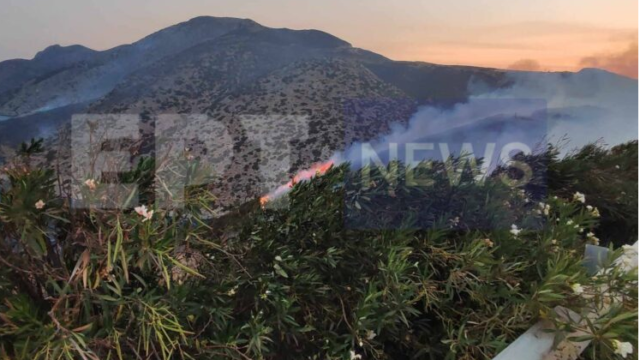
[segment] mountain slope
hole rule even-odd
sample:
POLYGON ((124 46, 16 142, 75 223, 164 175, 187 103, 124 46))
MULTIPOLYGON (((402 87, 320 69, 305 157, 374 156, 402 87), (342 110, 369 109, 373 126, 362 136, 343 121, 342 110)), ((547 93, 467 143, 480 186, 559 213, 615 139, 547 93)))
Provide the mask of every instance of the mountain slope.
MULTIPOLYGON (((359 61, 382 79, 393 84, 415 98, 443 97, 460 98, 466 95, 465 83, 472 77, 480 76, 499 85, 503 71, 467 67, 441 66, 431 64, 394 62, 379 55, 353 47, 348 43, 329 34, 315 30, 296 30, 267 28, 250 20, 229 18, 199 17, 156 32, 134 43, 99 52, 79 46, 62 47, 54 46, 47 49, 31 60, 11 60, 0 63, 0 114, 14 117, 77 103, 100 99, 117 87, 121 96, 140 95, 140 88, 145 88, 160 75, 173 70, 180 71, 177 67, 185 63, 202 71, 225 72, 226 68, 214 59, 205 61, 205 57, 224 57, 225 52, 245 46, 249 52, 254 45, 259 47, 268 44, 278 45, 283 63, 311 57, 339 57, 359 61), (444 87, 442 79, 448 79, 444 87)), ((256 64, 273 68, 283 64, 256 64)), ((159 87, 173 86, 166 82, 159 87)), ((240 75, 252 68, 239 71, 240 75)), ((229 84, 217 84, 219 88, 229 84)), ((221 60, 231 62, 229 58, 221 60)))
POLYGON ((174 56, 167 57, 132 74, 103 99, 92 109, 99 112, 111 111, 115 108, 119 111, 135 112, 144 106, 159 111, 170 111, 184 113, 201 111, 235 89, 273 71, 299 60, 332 56, 340 47, 348 47, 349 44, 324 33, 313 31, 296 32, 284 29, 250 28, 241 28, 209 41, 203 42, 174 56))
MULTIPOLYGON (((394 61, 374 53, 353 47, 347 42, 321 31, 268 28, 247 19, 199 17, 159 31, 131 44, 104 51, 95 51, 79 46, 48 48, 31 60, 13 60, 0 63, 0 116, 9 115, 12 119, 0 121, 0 144, 15 144, 32 136, 53 134, 52 126, 65 126, 74 113, 113 114, 136 114, 141 116, 145 138, 141 154, 154 150, 152 135, 165 115, 186 114, 193 134, 226 143, 211 147, 209 155, 217 160, 228 160, 229 167, 221 170, 217 191, 222 203, 229 204, 270 190, 264 181, 286 181, 289 175, 281 171, 266 175, 258 171, 265 159, 285 159, 288 145, 294 148, 291 158, 292 171, 307 167, 314 162, 327 160, 334 152, 343 150, 353 142, 368 141, 392 132, 392 124, 406 125, 426 108, 440 115, 475 98, 503 98, 546 99, 551 106, 549 128, 560 129, 567 122, 600 126, 593 134, 608 133, 607 124, 615 125, 617 133, 636 134, 629 130, 630 116, 637 108, 637 82, 602 71, 589 70, 576 73, 531 73, 463 66, 448 66, 417 62, 394 61), (305 119, 309 132, 305 137, 286 138, 282 119, 287 116, 305 119), (282 148, 261 153, 255 139, 249 139, 262 130, 279 140, 282 148), (262 123, 258 129, 242 123, 247 116, 258 117, 262 123), (212 132, 210 124, 222 124, 230 138, 212 132)), ((426 133, 417 138, 427 138, 437 133, 426 133)), ((588 133, 582 138, 591 139, 593 135, 588 133)), ((443 119, 452 127, 451 119, 443 119)))
MULTIPOLYGON (((415 110, 415 103, 400 90, 382 81, 362 65, 345 60, 309 60, 293 64, 270 75, 224 98, 216 105, 206 109, 209 121, 219 121, 225 124, 234 143, 233 157, 220 182, 215 187, 215 192, 221 202, 231 204, 242 198, 250 198, 261 195, 289 178, 288 174, 277 168, 269 169, 271 159, 280 159, 290 154, 287 145, 291 147, 292 173, 305 169, 312 163, 323 162, 330 158, 334 152, 343 150, 354 141, 372 138, 389 130, 392 123, 403 123, 415 110), (279 127, 284 113, 288 117, 304 117, 309 130, 304 132, 304 137, 293 139, 288 131, 279 127), (262 134, 275 141, 280 141, 282 145, 266 148, 258 148, 254 142, 244 142, 249 133, 254 136, 262 134), (368 104, 366 112, 348 110, 349 103, 344 99, 376 99, 368 104), (241 122, 244 115, 258 116, 259 124, 251 128, 241 122), (259 184, 273 184, 262 189, 259 184), (269 175, 265 179, 265 170, 269 175)), ((224 147, 213 149, 213 157, 223 156, 224 147)), ((198 128, 205 124, 194 123, 193 127, 198 128)))
POLYGON ((223 18, 200 17, 162 30, 146 37, 132 44, 120 46, 103 52, 91 52, 81 61, 73 61, 78 58, 77 51, 53 51, 49 48, 30 61, 12 61, 13 66, 0 64, 0 77, 12 79, 7 89, 0 88, 0 114, 14 116, 23 115, 80 102, 97 99, 111 91, 118 83, 135 70, 153 63, 166 56, 178 53, 196 44, 212 39, 241 28, 258 28, 262 26, 250 20, 223 18), (48 72, 42 69, 42 63, 48 64, 59 63, 64 66, 55 67, 48 72), (6 94, 10 89, 12 94, 6 94), (18 76, 19 72, 25 75, 18 76))

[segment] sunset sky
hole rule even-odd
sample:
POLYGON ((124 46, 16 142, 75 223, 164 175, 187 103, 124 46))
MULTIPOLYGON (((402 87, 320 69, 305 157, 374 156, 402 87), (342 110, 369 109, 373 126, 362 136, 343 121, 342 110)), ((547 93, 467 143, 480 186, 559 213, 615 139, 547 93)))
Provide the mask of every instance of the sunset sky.
POLYGON ((299 29, 319 29, 340 37, 358 47, 374 51, 393 59, 533 70, 577 70, 584 67, 598 67, 638 78, 638 0, 452 0, 445 1, 405 0, 322 0, 184 0, 180 1, 148 0, 61 0, 0 0, 0 60, 33 57, 36 52, 52 44, 80 44, 99 50, 134 41, 164 27, 202 15, 250 18, 266 26, 299 29))

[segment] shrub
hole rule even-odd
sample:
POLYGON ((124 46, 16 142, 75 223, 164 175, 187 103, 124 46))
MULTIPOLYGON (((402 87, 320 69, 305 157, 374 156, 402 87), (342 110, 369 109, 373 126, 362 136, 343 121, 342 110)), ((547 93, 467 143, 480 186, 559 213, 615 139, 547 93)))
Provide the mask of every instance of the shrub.
MULTIPOLYGON (((261 208, 256 200, 223 218, 211 219, 212 197, 202 188, 188 188, 184 208, 167 211, 161 209, 111 210, 95 206, 79 210, 57 194, 54 172, 32 168, 27 160, 6 167, 6 181, 0 193, 0 297, 0 355, 13 359, 216 359, 358 359, 490 359, 541 317, 557 323, 559 340, 579 329, 592 341, 588 356, 600 359, 614 359, 614 340, 635 343, 637 328, 637 272, 625 273, 616 264, 623 250, 614 251, 602 273, 589 275, 582 264, 582 253, 600 219, 591 207, 588 189, 585 205, 566 190, 580 182, 554 190, 566 196, 547 199, 541 206, 532 193, 511 188, 494 179, 480 186, 467 172, 453 186, 445 177, 447 164, 437 164, 426 172, 436 181, 433 187, 406 187, 403 180, 390 185, 376 169, 370 173, 375 186, 364 188, 354 185, 363 177, 345 165, 334 167, 324 175, 294 186, 284 207, 261 208), (384 223, 389 196, 401 200, 409 217, 397 216, 384 227, 352 228, 347 221, 355 213, 361 226, 384 223), (585 323, 565 321, 553 310, 560 305, 584 316, 596 312, 598 317, 585 323)), ((110 194, 94 186, 98 179, 84 179, 82 198, 108 202, 110 194)), ((143 160, 138 169, 124 176, 148 185, 151 166, 143 160)), ((197 159, 184 164, 191 172, 197 170, 197 159)))

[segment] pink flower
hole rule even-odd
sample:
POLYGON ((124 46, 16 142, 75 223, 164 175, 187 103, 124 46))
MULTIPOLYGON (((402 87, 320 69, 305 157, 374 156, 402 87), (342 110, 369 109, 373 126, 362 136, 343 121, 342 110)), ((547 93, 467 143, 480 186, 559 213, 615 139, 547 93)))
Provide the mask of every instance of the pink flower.
POLYGON ((145 205, 141 205, 143 206, 136 207, 133 209, 137 212, 136 213, 145 218, 142 221, 144 222, 151 219, 153 215, 154 211, 152 210, 149 211, 145 205))
POLYGON ((45 205, 46 204, 42 201, 44 200, 39 200, 39 201, 35 203, 36 210, 37 209, 43 209, 45 205))
POLYGON ((91 191, 95 190, 97 185, 94 179, 87 179, 84 183, 91 191))

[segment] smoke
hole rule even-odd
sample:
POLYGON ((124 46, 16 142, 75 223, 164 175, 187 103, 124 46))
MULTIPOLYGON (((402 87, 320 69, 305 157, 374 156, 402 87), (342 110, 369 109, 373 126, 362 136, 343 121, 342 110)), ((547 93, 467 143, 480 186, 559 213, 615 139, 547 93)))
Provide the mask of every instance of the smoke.
POLYGON ((529 71, 539 71, 541 70, 541 66, 539 62, 533 59, 522 59, 515 62, 508 67, 508 69, 512 70, 529 71))
POLYGON ((583 58, 580 62, 580 66, 585 67, 594 67, 603 69, 626 76, 637 79, 638 77, 638 43, 635 39, 626 50, 615 53, 602 53, 583 58))
POLYGON ((638 81, 618 76, 598 69, 586 69, 576 73, 540 73, 526 72, 508 74, 513 83, 511 87, 485 92, 486 86, 472 82, 469 87, 474 99, 506 99, 511 98, 542 99, 546 102, 548 141, 556 142, 565 136, 569 141, 568 146, 561 150, 565 153, 573 148, 581 147, 589 143, 599 141, 605 145, 614 145, 638 138, 638 81))
POLYGON ((451 108, 441 108, 433 106, 422 107, 412 116, 407 127, 394 126, 391 133, 366 144, 355 144, 337 158, 343 161, 348 161, 356 168, 364 166, 371 157, 376 158, 383 162, 398 159, 414 164, 424 160, 445 160, 451 155, 465 154, 477 158, 485 158, 486 170, 504 161, 502 150, 510 144, 520 144, 519 149, 525 151, 534 149, 544 138, 546 134, 544 102, 538 99, 493 99, 471 98, 466 102, 457 104, 451 108))
MULTIPOLYGON (((474 158, 484 157, 493 167, 505 160, 503 150, 511 144, 520 144, 532 151, 542 148, 548 142, 562 145, 560 151, 562 156, 575 149, 594 142, 609 146, 636 139, 638 131, 638 94, 637 81, 615 75, 601 70, 589 69, 574 73, 507 72, 511 86, 497 89, 473 80, 468 83, 469 98, 452 107, 422 106, 412 117, 407 126, 393 125, 391 133, 380 137, 369 144, 356 143, 333 158, 337 161, 350 161, 354 167, 360 167, 372 152, 382 163, 396 158, 410 157, 406 150, 408 144, 419 144, 420 156, 411 155, 411 160, 419 161, 428 159, 443 160, 450 154, 473 153, 474 158)), ((410 145, 412 151, 416 149, 416 145, 410 145)))
MULTIPOLYGON (((450 155, 465 155, 475 159, 484 158, 480 175, 485 175, 498 165, 506 164, 516 152, 530 153, 546 148, 547 143, 564 145, 559 149, 562 156, 589 143, 597 142, 611 146, 638 138, 638 92, 637 81, 596 69, 589 69, 574 73, 510 72, 506 74, 510 87, 496 88, 472 79, 468 85, 469 97, 450 107, 431 105, 420 107, 413 115, 406 126, 398 124, 392 125, 391 132, 367 143, 353 143, 345 151, 335 154, 326 164, 339 164, 348 161, 354 170, 373 163, 379 166, 397 159, 411 166, 425 160, 445 161, 450 155)), ((277 198, 288 191, 289 186, 284 186, 264 199, 277 198)), ((348 117, 345 127, 358 126, 364 115, 360 113, 350 125, 348 117)), ((313 167, 305 173, 316 173, 313 167)))

